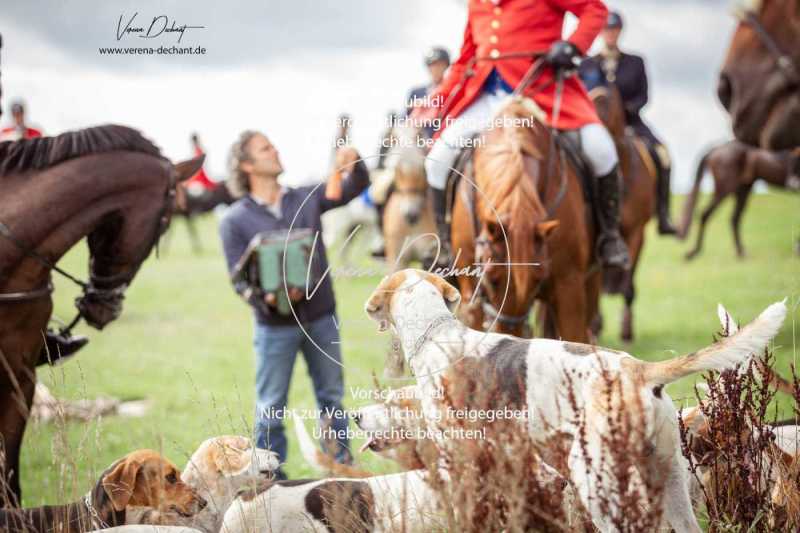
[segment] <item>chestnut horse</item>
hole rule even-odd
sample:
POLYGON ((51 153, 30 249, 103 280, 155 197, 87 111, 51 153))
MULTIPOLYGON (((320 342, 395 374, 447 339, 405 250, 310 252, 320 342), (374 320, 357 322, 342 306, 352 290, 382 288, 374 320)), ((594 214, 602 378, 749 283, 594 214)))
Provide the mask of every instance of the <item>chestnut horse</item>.
POLYGON ((746 254, 741 240, 740 225, 742 216, 755 181, 759 179, 766 181, 769 185, 794 191, 800 191, 800 148, 776 152, 750 146, 738 141, 732 141, 712 148, 703 155, 698 165, 692 189, 685 202, 681 227, 678 234, 679 238, 685 239, 689 232, 702 179, 708 168, 714 180, 714 192, 711 200, 702 213, 695 246, 685 257, 690 260, 697 256, 702 248, 706 224, 721 202, 729 195, 735 194, 735 205, 731 219, 731 224, 737 256, 742 259, 746 254))
POLYGON ((791 149, 800 145, 800 36, 800 0, 750 0, 739 13, 740 22, 732 38, 718 81, 718 95, 722 104, 730 113, 734 135, 739 140, 751 145, 773 150, 791 149))
POLYGON ((529 335, 528 317, 535 299, 543 304, 545 319, 544 336, 579 342, 590 341, 590 323, 596 314, 600 287, 600 271, 592 268, 594 239, 590 210, 574 168, 561 158, 549 128, 543 124, 544 112, 530 99, 511 100, 498 115, 500 125, 485 132, 476 140, 472 168, 465 172, 457 191, 452 216, 452 242, 456 269, 461 272, 480 265, 482 275, 456 275, 462 297, 464 318, 475 329, 488 329, 520 336, 529 335))
POLYGON ((383 212, 383 226, 387 268, 392 272, 406 268, 412 260, 418 260, 425 266, 431 264, 437 253, 436 231, 431 198, 424 165, 425 155, 419 129, 407 124, 399 124, 392 129, 391 137, 397 145, 389 151, 386 159, 384 172, 389 174, 394 189, 386 202, 383 212))
MULTIPOLYGON (((595 105, 599 116, 609 131, 615 143, 620 163, 620 168, 624 183, 620 230, 629 250, 631 261, 631 269, 624 271, 604 271, 604 289, 611 294, 622 294, 625 302, 621 330, 621 337, 623 341, 629 342, 633 340, 633 321, 632 306, 635 296, 635 274, 644 244, 646 226, 654 214, 657 171, 643 140, 626 132, 626 126, 623 103, 618 89, 613 84, 608 86, 598 86, 591 90, 589 95, 595 105)), ((598 335, 602 326, 602 318, 599 314, 593 332, 598 335)))
POLYGON ((87 236, 89 252, 89 281, 83 284, 83 294, 76 302, 80 315, 91 326, 100 329, 118 317, 122 308, 123 293, 169 223, 176 184, 194 174, 202 163, 203 156, 175 165, 161 155, 157 147, 133 129, 111 125, 65 133, 59 136, 0 143, 0 433, 4 455, 3 473, 0 477, 0 504, 20 505, 19 454, 35 388, 35 368, 53 307, 51 277, 53 265, 80 240, 87 236))

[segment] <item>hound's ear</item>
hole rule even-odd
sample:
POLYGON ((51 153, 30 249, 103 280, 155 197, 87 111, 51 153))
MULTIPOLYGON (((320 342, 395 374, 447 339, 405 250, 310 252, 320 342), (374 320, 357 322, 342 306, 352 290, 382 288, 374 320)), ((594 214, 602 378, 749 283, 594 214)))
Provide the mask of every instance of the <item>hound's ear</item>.
POLYGON ((136 479, 142 465, 134 460, 122 459, 112 471, 103 477, 102 481, 102 485, 116 511, 123 511, 134 494, 136 479))
POLYGON ((394 276, 386 276, 378 285, 368 299, 365 305, 365 311, 370 318, 378 323, 378 330, 382 332, 389 329, 390 319, 390 301, 393 294, 395 285, 392 281, 394 276))
POLYGON ((460 302, 461 298, 460 292, 456 288, 441 277, 428 273, 427 278, 439 291, 442 295, 445 302, 450 312, 454 313, 460 302))
POLYGON ((238 442, 238 438, 226 438, 214 443, 212 446, 213 459, 217 470, 226 476, 234 476, 240 474, 249 467, 252 457, 252 453, 245 453, 250 448, 242 449, 241 447, 244 443, 238 442))
POLYGON ((174 165, 177 176, 177 181, 180 182, 189 178, 199 171, 203 164, 205 159, 205 154, 202 154, 190 160, 187 160, 174 165))

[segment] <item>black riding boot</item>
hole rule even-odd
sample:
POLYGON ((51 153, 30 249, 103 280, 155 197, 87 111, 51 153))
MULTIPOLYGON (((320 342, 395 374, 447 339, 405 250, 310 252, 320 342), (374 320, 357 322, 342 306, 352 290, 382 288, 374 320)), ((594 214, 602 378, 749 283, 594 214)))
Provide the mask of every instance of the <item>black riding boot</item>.
POLYGON ((452 260, 451 249, 451 230, 449 225, 446 220, 446 191, 438 189, 432 187, 433 201, 433 206, 437 231, 440 243, 440 251, 437 263, 437 266, 444 267, 449 266, 452 260))
POLYGON ((82 336, 64 335, 48 328, 45 338, 45 344, 41 349, 37 363, 37 367, 48 364, 52 365, 58 362, 62 362, 70 357, 86 345, 89 341, 88 337, 82 336))
POLYGON ((630 259, 627 247, 619 231, 620 217, 620 198, 621 178, 616 165, 609 174, 596 178, 597 186, 597 197, 596 201, 597 217, 600 231, 597 240, 598 252, 603 266, 607 268, 619 268, 626 269, 630 268, 630 259))
POLYGON ((657 150, 653 147, 650 151, 655 163, 657 172, 657 190, 656 190, 658 226, 658 233, 662 235, 676 235, 677 231, 672 222, 670 216, 670 201, 671 197, 670 190, 670 179, 671 169, 668 163, 662 160, 657 150))

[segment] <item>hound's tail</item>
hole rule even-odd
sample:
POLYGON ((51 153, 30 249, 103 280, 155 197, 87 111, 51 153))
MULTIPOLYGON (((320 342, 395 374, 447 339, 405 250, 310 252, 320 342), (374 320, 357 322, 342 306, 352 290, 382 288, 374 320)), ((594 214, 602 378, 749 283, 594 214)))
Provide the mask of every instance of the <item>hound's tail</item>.
MULTIPOLYGON (((757 370, 760 374, 762 379, 770 383, 775 389, 793 397, 795 396, 795 389, 793 383, 774 371, 771 367, 760 362, 757 366, 757 370)), ((739 329, 737 324, 733 318, 721 304, 718 307, 718 315, 722 326, 728 335, 735 334, 739 329)))
POLYGON ((643 361, 643 373, 646 383, 654 385, 664 385, 693 373, 711 370, 722 371, 747 362, 752 355, 761 352, 780 329, 787 313, 785 300, 771 305, 766 309, 751 323, 729 336, 702 350, 666 361, 653 363, 643 361))
POLYGON ((355 478, 362 478, 374 476, 376 474, 348 465, 337 463, 332 456, 324 453, 317 447, 305 426, 302 418, 293 413, 293 423, 300 448, 305 462, 311 467, 316 470, 330 475, 355 478))
POLYGON ((704 154, 699 162, 696 170, 694 183, 692 188, 684 203, 683 214, 681 224, 677 235, 679 239, 684 240, 688 234, 693 217, 701 182, 704 175, 708 159, 714 148, 711 148, 704 154))

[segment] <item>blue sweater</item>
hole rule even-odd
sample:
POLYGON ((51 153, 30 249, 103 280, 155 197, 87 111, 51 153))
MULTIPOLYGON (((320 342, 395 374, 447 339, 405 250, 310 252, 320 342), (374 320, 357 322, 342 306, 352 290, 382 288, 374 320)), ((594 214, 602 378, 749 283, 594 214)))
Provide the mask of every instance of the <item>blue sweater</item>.
MULTIPOLYGON (((284 189, 280 205, 281 218, 277 218, 263 205, 258 204, 249 195, 239 200, 229 208, 220 224, 219 229, 228 269, 232 273, 235 266, 247 248, 252 238, 260 232, 275 230, 288 230, 294 219, 293 229, 309 228, 318 234, 312 262, 320 267, 320 272, 324 273, 329 268, 325 249, 321 236, 322 228, 320 216, 327 210, 344 205, 359 195, 369 184, 369 173, 363 162, 359 161, 342 184, 343 193, 340 201, 332 201, 325 198, 325 184, 314 186, 284 189)), ((304 324, 335 311, 335 301, 330 276, 326 275, 315 293, 308 299, 304 298, 293 305, 297 318, 304 324)), ((257 322, 273 325, 296 325, 295 317, 279 314, 263 301, 264 293, 256 289, 247 301, 254 309, 257 322)), ((233 284, 236 292, 243 295, 248 286, 241 283, 233 284)), ((310 287, 308 291, 313 292, 314 287, 310 287)))

